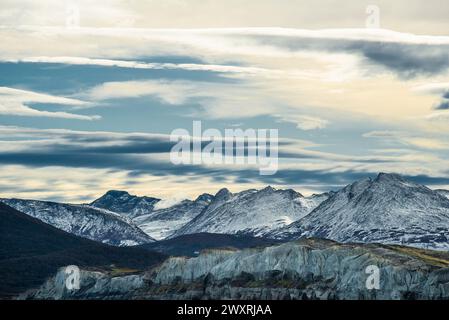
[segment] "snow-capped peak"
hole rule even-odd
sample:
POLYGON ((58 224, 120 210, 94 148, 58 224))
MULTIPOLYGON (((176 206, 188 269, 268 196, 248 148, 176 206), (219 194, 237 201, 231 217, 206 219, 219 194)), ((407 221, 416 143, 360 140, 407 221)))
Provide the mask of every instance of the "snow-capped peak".
POLYGON ((389 174, 381 173, 374 179, 369 178, 360 180, 342 189, 320 205, 307 216, 278 232, 277 236, 286 238, 315 237, 326 238, 342 242, 373 242, 406 244, 436 248, 449 247, 449 199, 437 192, 408 180, 396 174, 389 174))

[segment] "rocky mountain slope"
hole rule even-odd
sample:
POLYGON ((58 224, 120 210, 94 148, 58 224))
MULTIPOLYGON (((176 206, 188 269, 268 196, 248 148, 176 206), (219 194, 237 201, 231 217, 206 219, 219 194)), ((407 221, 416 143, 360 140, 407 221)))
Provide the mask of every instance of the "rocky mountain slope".
POLYGON ((154 207, 160 200, 160 199, 145 196, 141 197, 136 196, 132 195, 125 191, 120 191, 113 190, 109 191, 101 197, 89 204, 94 207, 105 209, 109 211, 115 212, 128 217, 132 219, 139 216, 147 214, 153 211, 154 207))
POLYGON ((439 189, 437 190, 435 190, 435 191, 444 196, 448 198, 449 198, 449 190, 439 189))
POLYGON ((295 239, 303 237, 314 237, 330 239, 341 242, 384 243, 409 245, 417 247, 449 250, 449 199, 438 192, 407 180, 398 175, 381 173, 374 179, 369 178, 358 181, 344 188, 322 203, 308 215, 287 227, 275 232, 272 236, 284 239, 295 239))
POLYGON ((56 273, 59 268, 70 265, 76 265, 82 268, 94 268, 100 270, 108 270, 116 273, 125 270, 144 270, 160 262, 166 257, 162 254, 133 247, 114 247, 72 235, 16 210, 0 202, 0 299, 12 297, 27 289, 40 286, 47 278, 56 273))
POLYGON ((213 200, 213 196, 209 194, 202 194, 195 201, 185 200, 168 208, 160 209, 155 210, 147 214, 136 217, 134 221, 142 230, 153 238, 157 240, 165 239, 199 215, 213 200))
POLYGON ((147 243, 155 241, 151 237, 146 234, 128 219, 117 214, 106 210, 83 205, 74 205, 32 200, 10 199, 1 199, 0 201, 12 207, 21 212, 25 213, 57 228, 78 236, 117 246, 127 246, 147 243))
POLYGON ((220 190, 206 209, 202 211, 199 215, 175 232, 172 237, 188 234, 205 232, 210 233, 237 234, 244 234, 254 236, 265 236, 269 234, 274 230, 280 229, 305 216, 327 197, 326 195, 314 196, 307 198, 291 189, 287 190, 276 190, 270 187, 260 190, 247 190, 239 193, 233 194, 226 189, 220 190))
POLYGON ((113 277, 101 272, 83 271, 81 275, 81 291, 68 291, 64 285, 64 274, 60 271, 37 290, 27 292, 20 298, 35 299, 236 299, 241 300, 264 299, 438 299, 449 299, 449 257, 446 253, 395 246, 340 244, 325 240, 308 239, 269 247, 240 250, 210 250, 195 258, 170 258, 147 273, 118 277, 113 277), (369 290, 366 285, 369 274, 366 273, 367 267, 379 267, 380 285, 378 289, 369 290))

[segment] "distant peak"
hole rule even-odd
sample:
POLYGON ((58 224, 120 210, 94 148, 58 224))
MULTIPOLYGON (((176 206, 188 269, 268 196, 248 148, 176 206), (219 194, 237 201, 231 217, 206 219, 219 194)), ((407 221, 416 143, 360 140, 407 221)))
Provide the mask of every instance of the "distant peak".
POLYGON ((209 202, 213 200, 214 196, 210 194, 206 193, 204 193, 202 194, 195 199, 195 202, 203 201, 204 202, 209 202))
POLYGON ((231 193, 227 188, 223 188, 221 189, 216 193, 215 197, 217 198, 221 198, 226 197, 232 194, 231 193))
POLYGON ((119 197, 125 195, 130 196, 130 194, 126 191, 114 190, 110 190, 104 195, 108 195, 114 197, 119 197))
POLYGON ((297 190, 289 189, 285 189, 287 190, 282 190, 292 196, 297 197, 304 197, 301 193, 296 191, 297 190))
POLYGON ((382 173, 379 173, 375 180, 376 181, 405 181, 405 180, 401 175, 394 173, 386 173, 380 172, 382 173))
POLYGON ((277 190, 271 186, 268 186, 263 189, 259 191, 261 192, 270 193, 272 192, 274 192, 277 190))

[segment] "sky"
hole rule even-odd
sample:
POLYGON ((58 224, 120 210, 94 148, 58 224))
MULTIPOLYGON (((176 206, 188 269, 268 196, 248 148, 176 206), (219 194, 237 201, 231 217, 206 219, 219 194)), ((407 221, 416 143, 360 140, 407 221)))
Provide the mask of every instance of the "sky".
POLYGON ((306 195, 337 189, 356 180, 382 172, 395 172, 433 188, 449 188, 449 4, 444 0, 373 1, 295 0, 212 0, 106 1, 70 0, 62 1, 0 0, 0 197, 11 197, 73 202, 91 201, 111 189, 168 199, 192 198, 204 192, 214 193, 224 186, 234 192, 271 185, 278 188, 292 188, 306 195), (192 132, 192 121, 201 121, 203 128, 277 129, 279 133, 279 170, 275 175, 264 176, 252 165, 175 165, 170 162, 170 132, 180 128, 192 132), (373 6, 377 9, 373 25, 373 6))

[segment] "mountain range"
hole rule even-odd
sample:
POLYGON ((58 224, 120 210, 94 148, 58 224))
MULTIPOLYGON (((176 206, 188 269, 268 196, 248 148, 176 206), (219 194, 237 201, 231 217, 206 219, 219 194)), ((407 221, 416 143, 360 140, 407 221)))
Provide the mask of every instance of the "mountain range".
POLYGON ((310 237, 324 238, 342 242, 401 244, 417 247, 444 250, 449 249, 449 190, 432 190, 423 185, 417 184, 396 174, 381 173, 377 177, 361 179, 339 190, 306 197, 291 189, 279 190, 269 187, 259 190, 251 189, 232 194, 226 187, 213 195, 205 193, 192 200, 187 199, 166 208, 160 207, 161 200, 153 197, 142 197, 131 195, 125 191, 109 191, 97 200, 85 205, 62 204, 32 200, 2 199, 1 201, 23 212, 65 231, 94 240, 114 245, 141 245, 157 240, 172 239, 180 236, 199 233, 241 235, 286 241, 310 237))
MULTIPOLYGON (((241 297, 245 299, 294 298, 387 298, 394 293, 401 298, 447 298, 447 277, 449 241, 449 190, 433 190, 395 174, 380 173, 377 177, 361 179, 339 190, 307 197, 291 189, 279 190, 269 187, 260 190, 250 189, 235 194, 224 188, 214 195, 205 193, 192 200, 187 199, 167 207, 161 205, 163 200, 151 197, 138 197, 123 191, 110 191, 90 204, 68 204, 34 200, 0 199, 0 298, 11 297, 40 285, 60 268, 72 264, 82 267, 87 286, 78 298, 146 298, 219 299, 241 297), (395 280, 389 284, 388 291, 375 296, 367 296, 363 288, 350 289, 362 279, 351 275, 371 261, 380 264, 395 280), (421 270, 432 279, 424 281, 421 270), (394 285, 403 289, 399 293, 395 292, 394 285), (391 272, 399 269, 400 278, 391 272), (321 266, 323 257, 327 260, 326 265, 321 266)), ((23 294, 28 298, 68 298, 66 290, 58 291, 58 274, 37 291, 23 294)))

